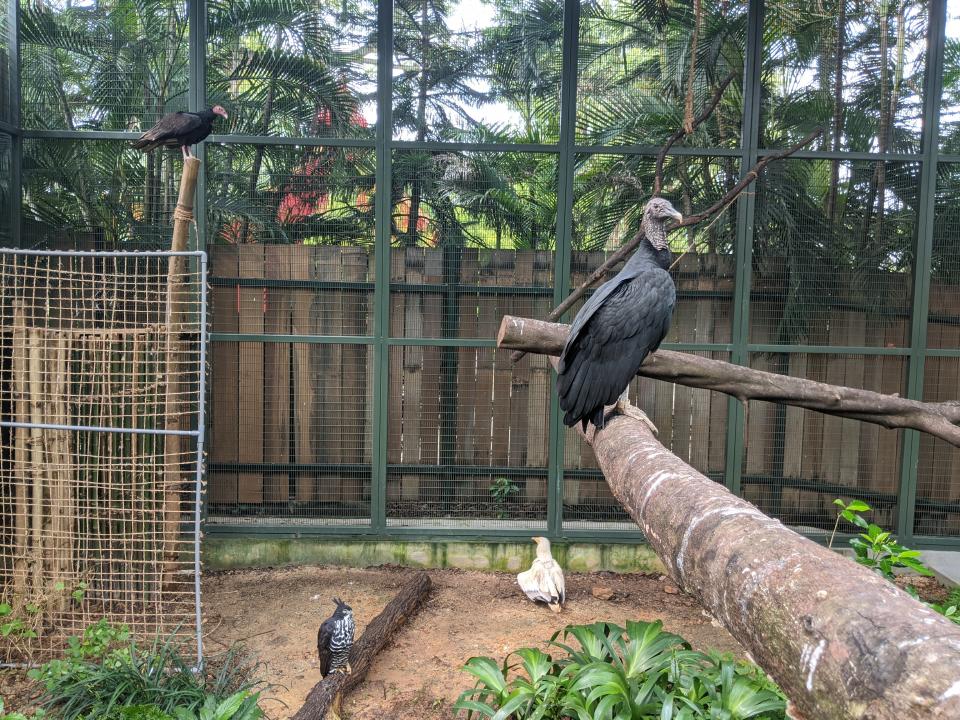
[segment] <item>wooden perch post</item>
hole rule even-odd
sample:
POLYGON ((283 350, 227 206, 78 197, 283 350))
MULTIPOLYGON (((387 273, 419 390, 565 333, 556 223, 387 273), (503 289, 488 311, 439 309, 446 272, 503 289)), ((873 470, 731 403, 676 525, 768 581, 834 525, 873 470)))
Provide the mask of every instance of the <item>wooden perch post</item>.
MULTIPOLYGON (((917 429, 960 447, 960 401, 929 403, 865 390, 827 384, 811 380, 761 371, 691 354, 666 350, 659 350, 646 358, 639 375, 688 386, 712 390, 734 396, 742 402, 757 400, 782 403, 841 417, 874 423, 890 429, 917 429)), ((498 335, 498 347, 559 357, 570 329, 568 325, 504 315, 498 335)))
POLYGON ((342 695, 360 684, 366 675, 377 653, 381 651, 410 617, 416 613, 429 594, 431 581, 427 573, 419 572, 405 584, 397 595, 367 626, 359 640, 355 642, 349 656, 352 673, 348 675, 338 672, 327 675, 310 691, 302 708, 293 716, 291 720, 324 720, 330 710, 339 717, 339 706, 342 695))
MULTIPOLYGON (((585 435, 615 497, 634 519, 674 580, 720 621, 791 699, 791 716, 797 720, 925 720, 960 717, 960 627, 916 601, 880 576, 797 534, 701 474, 665 449, 641 422, 616 414, 598 434, 591 425, 585 435)), ((739 371, 747 369, 712 361, 700 371, 690 355, 659 351, 640 373, 701 387, 725 384, 731 389, 736 381, 718 373, 722 365, 739 371), (660 373, 647 372, 660 365, 660 373)), ((501 346, 556 355, 566 336, 566 326, 505 317, 498 340, 501 346)), ((764 373, 748 370, 757 389, 765 387, 764 373)), ((852 418, 864 409, 858 404, 852 418)))
MULTIPOLYGON (((166 353, 165 430, 184 430, 184 410, 181 392, 181 376, 183 363, 184 342, 180 335, 184 314, 183 299, 186 293, 186 257, 177 256, 169 258, 167 285, 166 332, 166 353)), ((164 439, 165 479, 165 496, 163 518, 164 568, 162 586, 167 586, 177 565, 177 538, 179 530, 181 503, 180 493, 182 478, 181 466, 183 459, 183 436, 167 435, 164 439)), ((188 250, 189 230, 194 220, 193 213, 196 183, 201 163, 196 157, 185 158, 175 215, 171 251, 182 252, 188 250)))

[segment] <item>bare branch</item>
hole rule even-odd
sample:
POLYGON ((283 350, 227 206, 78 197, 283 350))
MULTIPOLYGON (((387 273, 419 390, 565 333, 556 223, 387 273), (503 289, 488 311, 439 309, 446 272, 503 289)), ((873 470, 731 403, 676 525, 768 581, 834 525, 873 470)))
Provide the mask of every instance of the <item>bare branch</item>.
MULTIPOLYGON (((670 230, 674 230, 696 224, 720 212, 730 205, 745 188, 758 178, 760 172, 773 161, 785 158, 807 146, 823 133, 822 128, 818 128, 794 146, 780 152, 765 156, 729 191, 716 203, 703 212, 686 217, 670 230)), ((642 240, 642 235, 638 233, 591 273, 589 277, 548 315, 548 320, 556 320, 575 304, 584 293, 606 274, 606 272, 632 253, 642 240)), ((511 354, 511 360, 515 362, 522 358, 525 352, 517 351, 511 354)))
MULTIPOLYGON (((759 400, 796 406, 831 415, 868 422, 892 429, 914 429, 937 437, 960 448, 960 402, 927 403, 861 389, 831 385, 810 380, 761 371, 691 354, 665 350, 659 350, 647 358, 640 370, 639 375, 693 387, 708 389, 734 396, 743 402, 759 400)), ((498 347, 556 356, 561 353, 569 331, 568 325, 510 316, 504 316, 498 335, 498 347)))
MULTIPOLYGON (((663 184, 663 168, 666 156, 673 145, 688 134, 684 128, 680 128, 669 138, 661 149, 657 157, 653 189, 653 195, 658 197, 661 193, 663 184)), ((736 73, 730 73, 719 85, 710 101, 701 113, 693 120, 692 129, 693 131, 710 116, 720 101, 727 87, 736 78, 736 73)))

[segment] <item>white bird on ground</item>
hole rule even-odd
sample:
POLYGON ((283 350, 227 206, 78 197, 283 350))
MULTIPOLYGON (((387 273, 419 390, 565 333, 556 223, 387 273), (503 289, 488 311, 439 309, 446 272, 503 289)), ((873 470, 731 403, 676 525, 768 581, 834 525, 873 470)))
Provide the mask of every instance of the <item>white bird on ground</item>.
POLYGON ((517 582, 529 599, 535 602, 545 602, 553 612, 559 613, 565 600, 565 585, 563 572, 559 564, 553 559, 549 540, 544 537, 533 537, 532 539, 537 545, 536 557, 530 569, 517 575, 517 582))

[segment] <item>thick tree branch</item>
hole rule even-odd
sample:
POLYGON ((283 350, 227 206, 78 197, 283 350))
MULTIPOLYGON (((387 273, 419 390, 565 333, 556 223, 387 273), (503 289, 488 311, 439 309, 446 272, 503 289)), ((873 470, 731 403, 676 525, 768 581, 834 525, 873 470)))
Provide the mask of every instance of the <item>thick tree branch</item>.
MULTIPOLYGON (((678 224, 671 228, 671 231, 697 224, 725 209, 756 179, 765 167, 773 161, 785 158, 805 147, 822 134, 823 130, 818 128, 797 144, 783 151, 766 156, 747 172, 741 180, 719 200, 706 210, 686 217, 678 224)), ((608 270, 629 256, 640 243, 642 236, 638 233, 591 273, 591 275, 548 315, 548 320, 556 320, 569 310, 584 293, 606 274, 608 270)), ((522 358, 525 352, 517 351, 511 354, 511 360, 515 362, 522 358)))
MULTIPOLYGON (((743 402, 757 400, 782 403, 833 415, 877 424, 890 429, 909 428, 928 433, 960 448, 960 401, 927 403, 861 389, 831 385, 811 380, 770 373, 690 354, 660 349, 646 359, 640 371, 640 375, 688 386, 713 390, 734 396, 743 402)), ((505 315, 498 334, 498 347, 557 356, 562 352, 569 329, 567 325, 505 315)))
POLYGON ((634 519, 674 580, 725 626, 791 699, 791 717, 797 720, 927 720, 960 718, 960 627, 916 601, 877 574, 797 534, 706 477, 663 448, 640 421, 615 414, 602 431, 585 435, 615 497, 634 519))

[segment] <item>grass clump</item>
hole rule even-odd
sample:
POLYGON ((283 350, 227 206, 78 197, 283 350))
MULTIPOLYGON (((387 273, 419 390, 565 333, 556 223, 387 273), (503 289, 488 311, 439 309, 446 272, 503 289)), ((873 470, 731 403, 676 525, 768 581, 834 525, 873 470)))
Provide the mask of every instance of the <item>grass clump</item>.
POLYGON ((102 620, 85 630, 82 636, 71 638, 64 657, 47 663, 30 673, 30 677, 43 685, 42 706, 59 720, 258 720, 264 716, 258 705, 260 683, 253 679, 258 666, 245 661, 236 649, 209 659, 202 670, 196 671, 193 662, 180 654, 181 646, 175 637, 157 638, 146 648, 139 647, 132 639, 126 626, 112 626, 102 620))

